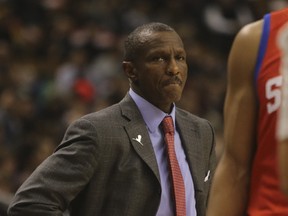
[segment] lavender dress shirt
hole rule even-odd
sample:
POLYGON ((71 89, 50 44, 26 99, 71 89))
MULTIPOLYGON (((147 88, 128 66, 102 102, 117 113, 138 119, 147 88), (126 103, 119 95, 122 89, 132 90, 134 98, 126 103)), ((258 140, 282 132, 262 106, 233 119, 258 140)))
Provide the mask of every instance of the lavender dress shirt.
POLYGON ((172 198, 171 187, 169 176, 169 171, 167 155, 162 131, 160 127, 161 122, 166 115, 172 116, 174 124, 175 132, 175 138, 174 136, 176 154, 185 184, 186 202, 186 210, 187 216, 196 216, 195 198, 193 181, 186 158, 184 150, 181 144, 181 140, 179 134, 175 125, 176 120, 175 117, 175 104, 171 113, 165 113, 138 95, 130 88, 129 93, 132 98, 135 102, 141 113, 146 124, 147 129, 153 146, 157 161, 160 175, 162 192, 161 195, 160 205, 156 216, 174 216, 174 206, 172 198))

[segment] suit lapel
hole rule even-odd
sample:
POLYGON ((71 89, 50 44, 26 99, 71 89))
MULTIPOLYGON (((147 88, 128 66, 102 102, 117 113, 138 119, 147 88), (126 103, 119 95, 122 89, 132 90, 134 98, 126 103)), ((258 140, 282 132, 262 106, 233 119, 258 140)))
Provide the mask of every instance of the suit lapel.
POLYGON ((128 93, 125 98, 120 102, 120 106, 122 111, 122 115, 129 119, 128 123, 124 126, 127 133, 130 139, 130 141, 135 150, 138 154, 153 172, 157 178, 160 183, 160 177, 156 158, 149 135, 142 116, 136 105, 128 93))
POLYGON ((195 190, 198 191, 202 191, 202 185, 203 181, 201 178, 202 174, 200 173, 205 172, 204 167, 201 167, 201 159, 202 161, 201 155, 201 151, 199 134, 196 129, 196 127, 193 123, 193 121, 191 124, 191 119, 179 114, 180 113, 176 112, 176 123, 179 130, 180 135, 181 139, 186 155, 192 176, 194 184, 195 190))

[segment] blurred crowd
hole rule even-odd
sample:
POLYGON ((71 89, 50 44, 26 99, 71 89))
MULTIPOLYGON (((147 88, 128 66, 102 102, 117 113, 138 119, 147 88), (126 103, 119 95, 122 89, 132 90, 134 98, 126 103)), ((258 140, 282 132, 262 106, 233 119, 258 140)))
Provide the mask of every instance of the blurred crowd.
POLYGON ((244 25, 262 17, 266 12, 287 6, 286 1, 246 0, 104 0, 0 0, 0 202, 8 202, 11 196, 19 186, 35 168, 42 161, 49 155, 60 142, 68 124, 76 118, 89 112, 96 111, 119 101, 126 93, 129 87, 128 82, 121 69, 122 53, 122 44, 127 34, 138 25, 152 21, 158 21, 166 23, 173 27, 182 37, 186 46, 189 69, 189 74, 184 94, 178 106, 186 109, 195 114, 210 120, 215 128, 217 135, 217 153, 221 154, 223 117, 223 103, 226 85, 226 66, 228 53, 236 33, 244 25))

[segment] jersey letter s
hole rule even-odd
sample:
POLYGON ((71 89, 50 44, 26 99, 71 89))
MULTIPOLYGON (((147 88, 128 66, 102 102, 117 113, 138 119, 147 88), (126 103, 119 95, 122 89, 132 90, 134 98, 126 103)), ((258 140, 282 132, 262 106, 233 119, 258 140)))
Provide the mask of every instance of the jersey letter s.
POLYGON ((278 76, 268 80, 266 83, 265 89, 266 95, 266 99, 270 100, 269 101, 267 104, 267 110, 269 114, 275 111, 280 107, 281 101, 281 91, 280 87, 282 83, 282 76, 278 76))

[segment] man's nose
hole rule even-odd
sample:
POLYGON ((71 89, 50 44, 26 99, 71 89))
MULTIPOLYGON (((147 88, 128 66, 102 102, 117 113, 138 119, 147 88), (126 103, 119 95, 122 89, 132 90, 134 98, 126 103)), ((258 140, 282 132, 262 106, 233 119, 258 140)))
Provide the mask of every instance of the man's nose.
POLYGON ((167 69, 167 73, 170 75, 175 75, 179 73, 179 67, 176 60, 173 58, 171 58, 168 63, 167 69))

